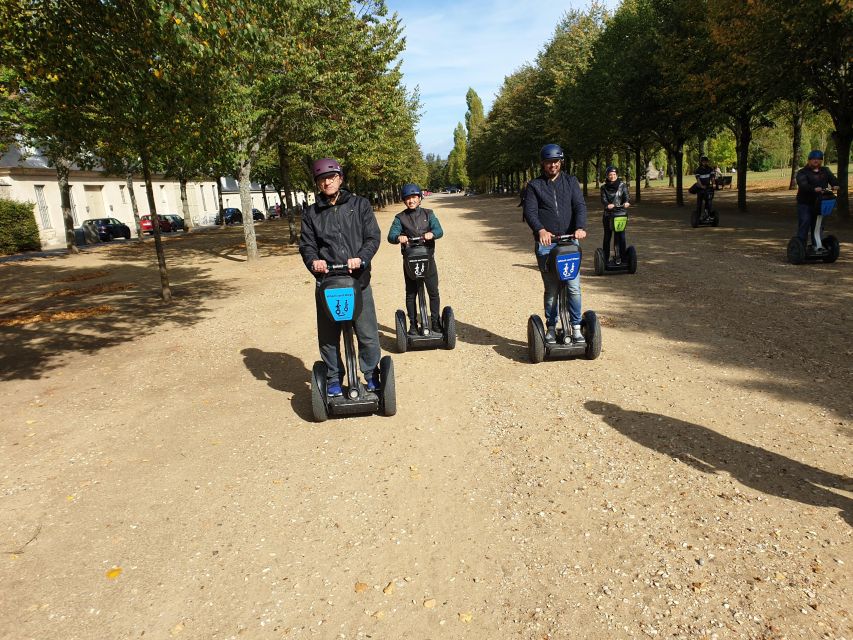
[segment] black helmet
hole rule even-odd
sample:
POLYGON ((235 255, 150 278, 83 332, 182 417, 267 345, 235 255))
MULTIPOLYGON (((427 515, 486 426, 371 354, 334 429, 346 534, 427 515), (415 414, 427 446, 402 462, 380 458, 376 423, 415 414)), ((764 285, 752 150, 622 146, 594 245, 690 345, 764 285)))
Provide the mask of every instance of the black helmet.
POLYGON ((705 155, 704 155, 700 157, 700 162, 709 162, 709 157, 705 155))
POLYGON ((605 176, 611 172, 615 172, 618 176, 618 171, 617 167, 613 165, 610 165, 606 167, 605 172, 605 176))
POLYGON ((563 160, 565 156, 563 150, 559 145, 551 143, 543 146, 540 151, 540 161, 549 160, 563 160))
POLYGON ((422 198, 422 192, 420 188, 417 184, 411 183, 407 183, 402 186, 401 191, 401 195, 403 199, 405 199, 413 195, 417 195, 422 198))

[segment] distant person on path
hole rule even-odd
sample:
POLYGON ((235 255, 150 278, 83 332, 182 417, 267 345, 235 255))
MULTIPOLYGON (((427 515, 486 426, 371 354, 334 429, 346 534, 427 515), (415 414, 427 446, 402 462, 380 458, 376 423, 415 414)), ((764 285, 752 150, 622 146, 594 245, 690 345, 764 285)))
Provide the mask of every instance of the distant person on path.
POLYGON ((701 156, 699 165, 694 173, 697 182, 689 189, 690 193, 697 195, 697 212, 701 214, 702 209, 703 198, 713 198, 713 193, 715 186, 715 170, 710 164, 709 158, 705 155, 701 156))
POLYGON ((317 279, 317 287, 315 296, 318 339, 321 357, 327 368, 327 395, 342 396, 341 373, 344 369, 340 351, 340 325, 327 318, 322 307, 324 302, 319 295, 319 284, 331 264, 345 264, 362 289, 362 307, 360 315, 353 321, 358 344, 359 367, 365 376, 368 391, 379 390, 378 365, 381 356, 375 306, 370 286, 371 270, 370 264, 381 243, 381 231, 369 201, 342 188, 343 172, 339 163, 330 157, 313 162, 312 170, 318 194, 315 202, 302 217, 300 253, 306 266, 317 279))
MULTIPOLYGON (((393 221, 387 237, 388 242, 400 245, 403 253, 411 238, 422 237, 429 253, 432 258, 430 271, 424 279, 429 298, 431 330, 440 333, 442 329, 440 317, 440 302, 437 266, 434 258, 435 241, 443 236, 443 230, 433 211, 420 206, 423 194, 418 185, 410 183, 403 186, 401 192, 406 209, 396 215, 393 221)), ((418 280, 409 277, 404 268, 406 310, 409 318, 409 334, 418 335, 416 300, 418 289, 418 280)))
POLYGON ((627 256, 626 235, 625 231, 614 232, 612 222, 613 217, 617 215, 627 215, 625 210, 630 207, 629 191, 626 184, 618 177, 618 169, 614 166, 608 166, 605 172, 605 181, 601 188, 601 201, 604 208, 603 222, 604 230, 603 248, 605 265, 610 261, 610 244, 614 233, 619 247, 619 256, 627 256))
MULTIPOLYGON (((544 308, 546 320, 546 342, 556 343, 557 301, 560 285, 558 275, 547 268, 548 257, 555 244, 552 236, 574 234, 577 241, 586 237, 586 207, 578 180, 562 171, 564 152, 558 144, 547 144, 540 149, 541 175, 527 184, 524 208, 524 219, 532 230, 535 244, 534 250, 544 286, 544 308)), ((575 278, 568 281, 569 291, 569 311, 572 328, 571 340, 575 343, 581 343, 585 341, 580 329, 581 319, 581 295, 580 276, 579 272, 575 278)))
POLYGON ((809 153, 807 164, 797 172, 796 177, 798 188, 796 197, 798 220, 798 237, 807 245, 809 234, 814 232, 817 219, 817 203, 822 197, 824 190, 837 188, 838 182, 836 177, 829 168, 822 166, 824 157, 823 151, 814 150, 809 153))

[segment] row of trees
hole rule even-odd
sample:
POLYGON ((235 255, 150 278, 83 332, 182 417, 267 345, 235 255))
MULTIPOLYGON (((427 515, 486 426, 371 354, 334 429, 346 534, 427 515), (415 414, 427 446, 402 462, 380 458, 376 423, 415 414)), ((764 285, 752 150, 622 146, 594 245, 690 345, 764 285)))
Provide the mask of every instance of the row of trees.
MULTIPOLYGON (((8 0, 0 4, 0 144, 21 139, 43 150, 58 170, 69 250, 74 250, 67 182, 69 167, 99 165, 128 176, 140 170, 145 179, 149 208, 157 215, 150 175, 157 171, 185 182, 201 177, 236 176, 240 185, 242 210, 251 211, 250 184, 254 179, 283 190, 289 211, 293 211, 292 189, 311 189, 310 160, 327 154, 341 159, 352 187, 365 192, 380 192, 402 182, 423 179, 427 173, 414 135, 420 107, 417 93, 411 94, 404 89, 397 59, 405 44, 397 14, 389 16, 382 0, 343 3, 326 0, 8 0)), ((157 221, 153 224, 164 300, 171 297, 157 221)), ((249 261, 259 257, 250 214, 243 219, 249 261)), ((291 241, 296 239, 291 216, 291 241)))
POLYGON ((705 153, 708 141, 727 137, 734 142, 738 180, 738 207, 746 210, 746 177, 751 144, 756 131, 771 127, 786 127, 794 165, 802 155, 802 126, 816 110, 830 116, 840 184, 839 210, 848 215, 848 163, 853 132, 853 13, 844 1, 816 0, 788 3, 771 0, 625 0, 612 16, 596 1, 585 11, 568 12, 535 61, 507 77, 481 130, 470 138, 468 152, 468 174, 480 180, 529 172, 536 164, 538 147, 545 141, 559 141, 568 152, 574 169, 584 178, 618 156, 631 159, 638 177, 650 159, 662 148, 674 167, 677 202, 683 204, 682 172, 686 145, 705 153))

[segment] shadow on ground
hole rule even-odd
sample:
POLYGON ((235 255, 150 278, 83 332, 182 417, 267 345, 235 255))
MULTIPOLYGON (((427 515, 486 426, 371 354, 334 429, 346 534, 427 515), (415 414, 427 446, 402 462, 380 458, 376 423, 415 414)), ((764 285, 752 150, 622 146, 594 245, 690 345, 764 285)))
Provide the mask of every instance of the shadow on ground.
POLYGON ((601 416, 604 422, 630 439, 665 456, 677 459, 699 471, 712 474, 726 472, 742 484, 763 493, 818 507, 837 508, 848 524, 853 525, 853 500, 828 489, 853 490, 853 478, 834 474, 752 445, 731 439, 703 426, 655 413, 625 410, 614 404, 588 400, 584 406, 591 413, 601 416))
POLYGON ((291 404, 296 415, 303 420, 309 422, 314 421, 311 406, 310 386, 311 373, 305 366, 301 359, 283 352, 266 352, 256 348, 246 348, 240 352, 243 357, 245 366, 257 380, 264 381, 274 390, 292 394, 291 404))
MULTIPOLYGON (((749 213, 737 212, 734 195, 726 194, 716 201, 721 217, 721 227, 692 229, 688 223, 690 207, 675 207, 671 190, 654 191, 632 210, 627 241, 636 247, 639 265, 637 274, 595 277, 592 273, 592 256, 602 237, 601 215, 594 203, 588 213, 589 238, 584 241, 583 278, 584 308, 595 308, 605 326, 658 334, 683 352, 722 367, 738 369, 730 378, 746 388, 766 392, 787 400, 797 399, 832 410, 845 419, 853 416, 852 374, 849 365, 853 340, 853 244, 843 244, 853 239, 853 225, 840 219, 832 222, 832 230, 842 240, 842 256, 836 264, 790 265, 784 261, 786 244, 795 227, 793 197, 789 192, 751 195, 749 213), (595 294, 608 293, 611 302, 603 307, 595 294)), ((522 220, 514 198, 484 196, 464 199, 444 198, 439 204, 442 215, 455 215, 477 221, 485 230, 471 242, 491 243, 519 253, 514 265, 533 264, 531 231, 522 220)))

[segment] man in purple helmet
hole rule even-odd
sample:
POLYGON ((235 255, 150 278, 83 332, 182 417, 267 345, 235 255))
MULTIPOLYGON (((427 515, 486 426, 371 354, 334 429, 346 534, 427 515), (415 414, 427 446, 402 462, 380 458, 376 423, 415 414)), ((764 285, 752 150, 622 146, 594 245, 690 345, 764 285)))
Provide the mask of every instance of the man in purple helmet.
MULTIPOLYGON (((306 266, 319 282, 323 274, 327 273, 331 264, 346 264, 354 278, 358 280, 362 289, 362 307, 360 315, 355 319, 354 327, 358 342, 359 367, 365 376, 367 390, 375 392, 379 390, 378 365, 381 356, 376 315, 370 283, 370 263, 381 243, 381 232, 369 201, 342 188, 343 174, 340 164, 332 158, 323 158, 313 162, 312 171, 318 194, 316 202, 303 214, 301 230, 300 252, 306 266)), ((327 318, 321 307, 321 299, 317 297, 317 330, 321 357, 327 368, 327 395, 342 396, 341 375, 344 367, 340 351, 340 325, 327 318)))

